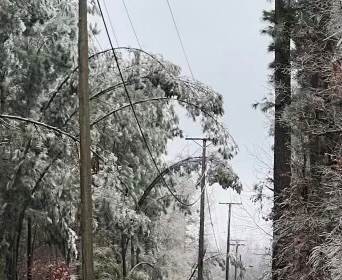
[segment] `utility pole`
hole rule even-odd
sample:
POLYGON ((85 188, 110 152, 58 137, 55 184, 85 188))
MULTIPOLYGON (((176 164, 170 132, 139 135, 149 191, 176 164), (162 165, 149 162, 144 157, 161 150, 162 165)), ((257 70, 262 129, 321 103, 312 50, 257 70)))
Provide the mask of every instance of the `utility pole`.
POLYGON ((243 203, 218 203, 220 204, 224 204, 229 206, 228 217, 228 223, 227 238, 227 242, 226 259, 226 275, 225 279, 228 280, 229 280, 229 261, 230 243, 230 229, 231 213, 231 209, 232 205, 240 205, 243 203))
POLYGON ((87 9, 87 0, 79 0, 79 31, 78 48, 79 80, 78 88, 79 90, 79 118, 80 140, 80 182, 81 204, 81 218, 80 222, 81 226, 82 260, 82 280, 94 280, 93 246, 92 203, 91 178, 91 160, 90 147, 91 143, 90 134, 90 120, 89 97, 89 90, 88 79, 89 75, 88 60, 88 38, 87 9))
POLYGON ((211 141, 210 140, 209 138, 186 138, 186 140, 189 140, 193 141, 199 145, 196 141, 202 141, 202 170, 201 189, 200 210, 200 220, 199 241, 198 266, 198 280, 203 280, 203 270, 204 248, 204 224, 205 192, 205 183, 206 161, 206 155, 207 141, 211 141))
MULTIPOLYGON (((241 265, 242 263, 242 258, 241 253, 239 257, 240 263, 241 265)), ((236 280, 236 276, 235 279, 236 280)))
MULTIPOLYGON (((236 259, 237 261, 238 254, 238 250, 239 246, 245 246, 245 244, 241 243, 239 243, 239 241, 236 243, 234 243, 229 245, 236 246, 236 251, 235 253, 236 259)), ((234 276, 234 280, 237 280, 237 264, 235 264, 234 276)), ((241 254, 240 256, 240 263, 241 261, 241 254)))

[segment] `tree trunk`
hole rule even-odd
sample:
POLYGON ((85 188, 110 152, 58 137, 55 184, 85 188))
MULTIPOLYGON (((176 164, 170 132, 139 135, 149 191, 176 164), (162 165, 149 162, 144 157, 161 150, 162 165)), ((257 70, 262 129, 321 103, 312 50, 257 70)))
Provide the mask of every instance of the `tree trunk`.
POLYGON ((15 261, 16 257, 12 250, 6 257, 6 266, 5 270, 6 278, 8 280, 16 280, 17 278, 17 273, 16 268, 17 266, 15 261))
POLYGON ((28 217, 27 224, 27 280, 31 280, 32 278, 32 255, 33 251, 32 244, 32 221, 30 217, 28 217))
POLYGON ((22 231, 24 219, 25 218, 26 206, 25 207, 21 212, 20 212, 17 225, 13 230, 12 240, 10 242, 10 246, 8 254, 6 258, 6 274, 7 280, 16 280, 18 279, 17 270, 17 266, 19 254, 19 250, 22 231))
POLYGON ((286 188, 290 187, 291 177, 291 136, 290 128, 284 125, 281 120, 284 109, 291 103, 291 85, 290 62, 290 34, 287 17, 287 8, 284 0, 275 0, 275 27, 276 33, 274 38, 275 54, 275 71, 274 75, 275 89, 275 110, 274 133, 274 210, 273 208, 274 239, 272 269, 273 273, 272 280, 278 280, 277 271, 282 268, 284 264, 279 263, 279 253, 281 249, 281 241, 277 231, 279 218, 281 217, 283 209, 281 205, 284 200, 282 193, 286 188))
POLYGON ((137 247, 136 252, 136 264, 139 264, 140 262, 140 249, 141 248, 137 247))
POLYGON ((126 238, 127 238, 125 234, 123 233, 122 232, 121 241, 121 247, 122 263, 122 271, 124 279, 127 275, 126 256, 126 247, 127 249, 126 242, 126 238))
POLYGON ((131 240, 131 268, 132 270, 135 265, 134 259, 135 257, 135 251, 134 242, 134 238, 132 235, 131 240))

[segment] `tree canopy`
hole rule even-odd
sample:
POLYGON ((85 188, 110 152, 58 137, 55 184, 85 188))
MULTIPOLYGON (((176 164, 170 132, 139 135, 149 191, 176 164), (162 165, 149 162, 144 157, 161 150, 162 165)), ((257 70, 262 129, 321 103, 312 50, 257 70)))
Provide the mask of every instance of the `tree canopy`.
MULTIPOLYGON (((204 135, 211 138, 217 150, 209 156, 208 172, 209 184, 219 183, 223 188, 233 188, 240 192, 241 184, 228 162, 237 151, 237 146, 220 120, 224 113, 222 95, 198 81, 182 77, 180 68, 158 55, 150 54, 139 49, 121 48, 116 50, 123 73, 124 83, 119 77, 117 67, 111 51, 99 51, 91 44, 89 53, 92 154, 92 160, 96 263, 98 279, 118 279, 128 276, 128 257, 131 268, 141 262, 154 263, 158 256, 158 241, 163 233, 159 226, 165 215, 174 208, 185 214, 191 213, 188 206, 194 198, 181 190, 174 178, 196 178, 201 162, 195 158, 187 159, 168 167, 164 160, 168 142, 178 137, 183 137, 177 106, 184 108, 191 119, 201 124, 204 135), (123 82, 129 91, 138 119, 159 169, 164 171, 159 174, 142 138, 123 88, 123 82)), ((11 1, 0 2, 0 24, 2 28, 0 35, 0 150, 0 249, 3 267, 0 272, 6 274, 7 280, 24 276, 20 270, 25 248, 25 240, 38 246, 49 246, 56 249, 56 255, 70 264, 79 258, 79 210, 78 145, 79 139, 77 86, 77 0, 11 1), (33 228, 38 239, 29 240, 33 228), (35 224, 24 231, 32 219, 35 224)), ((129 275, 135 279, 148 279, 151 268, 145 267, 129 275)), ((96 4, 92 0, 89 5, 89 13, 97 15, 96 4)), ((161 277, 167 272, 160 268, 153 277, 161 277)))

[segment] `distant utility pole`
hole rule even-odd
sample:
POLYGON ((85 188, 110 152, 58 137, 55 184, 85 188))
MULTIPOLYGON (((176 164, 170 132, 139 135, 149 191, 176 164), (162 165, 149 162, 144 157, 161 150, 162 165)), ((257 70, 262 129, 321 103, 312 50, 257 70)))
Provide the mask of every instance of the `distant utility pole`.
POLYGON ((229 206, 228 217, 228 224, 227 239, 227 243, 226 260, 226 280, 229 280, 229 261, 230 243, 230 229, 231 213, 231 209, 232 205, 240 205, 243 203, 218 203, 220 204, 224 204, 229 206))
POLYGON ((79 116, 80 138, 80 182, 81 204, 81 218, 80 222, 81 226, 82 254, 82 280, 94 280, 93 246, 92 203, 91 180, 91 160, 90 147, 91 143, 90 134, 90 121, 89 98, 89 90, 88 79, 89 75, 88 60, 88 43, 87 4, 87 0, 79 0, 79 31, 78 48, 79 80, 78 88, 79 90, 79 116))
MULTIPOLYGON (((231 244, 229 245, 236 246, 236 251, 235 253, 236 259, 237 261, 238 254, 238 250, 239 246, 245 246, 245 244, 241 243, 239 241, 236 243, 231 244)), ((234 280, 237 280, 237 264, 235 264, 234 276, 234 280)), ((241 254, 240 256, 240 263, 241 261, 241 254)))
POLYGON ((204 248, 204 223, 205 191, 205 183, 206 161, 206 154, 207 142, 211 140, 208 138, 186 138, 186 140, 190 140, 193 141, 199 145, 196 141, 202 141, 202 169, 201 190, 200 211, 200 220, 199 241, 198 266, 198 280, 203 280, 203 270, 204 248))

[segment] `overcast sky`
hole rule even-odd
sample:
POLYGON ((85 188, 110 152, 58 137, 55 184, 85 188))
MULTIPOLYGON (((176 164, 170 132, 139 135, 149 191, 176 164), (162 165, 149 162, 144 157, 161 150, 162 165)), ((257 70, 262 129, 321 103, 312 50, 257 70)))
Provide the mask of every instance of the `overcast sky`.
MULTIPOLYGON (((273 4, 266 0, 169 0, 195 78, 209 85, 224 96, 225 122, 240 148, 240 153, 232 162, 233 167, 239 175, 244 186, 244 191, 242 195, 243 207, 235 206, 233 212, 233 219, 232 238, 239 239, 250 239, 263 245, 271 238, 263 231, 270 232, 270 228, 258 217, 258 206, 254 206, 249 200, 251 189, 257 178, 263 176, 267 165, 272 166, 272 161, 270 149, 272 143, 268 135, 268 123, 265 117, 257 110, 252 109, 252 104, 260 100, 270 92, 268 81, 269 70, 267 65, 272 61, 272 56, 266 52, 269 38, 260 35, 260 31, 265 25, 261 20, 263 10, 269 10, 273 4)), ((149 52, 162 54, 164 58, 182 67, 184 75, 190 76, 190 72, 183 54, 166 0, 125 0, 132 21, 138 38, 143 48, 149 52)), ((104 0, 108 9, 113 26, 120 46, 139 47, 132 29, 122 0, 104 0)), ((223 251, 226 238, 227 206, 218 205, 218 202, 227 202, 240 199, 229 192, 209 189, 215 214, 214 222, 217 235, 223 251)), ((106 49, 109 45, 103 31, 98 37, 101 47, 106 49)), ((185 123, 186 133, 191 136, 200 136, 197 131, 185 123)), ((184 141, 176 144, 179 148, 179 153, 190 145, 184 141)), ((177 153, 173 146, 172 153, 177 153)))

